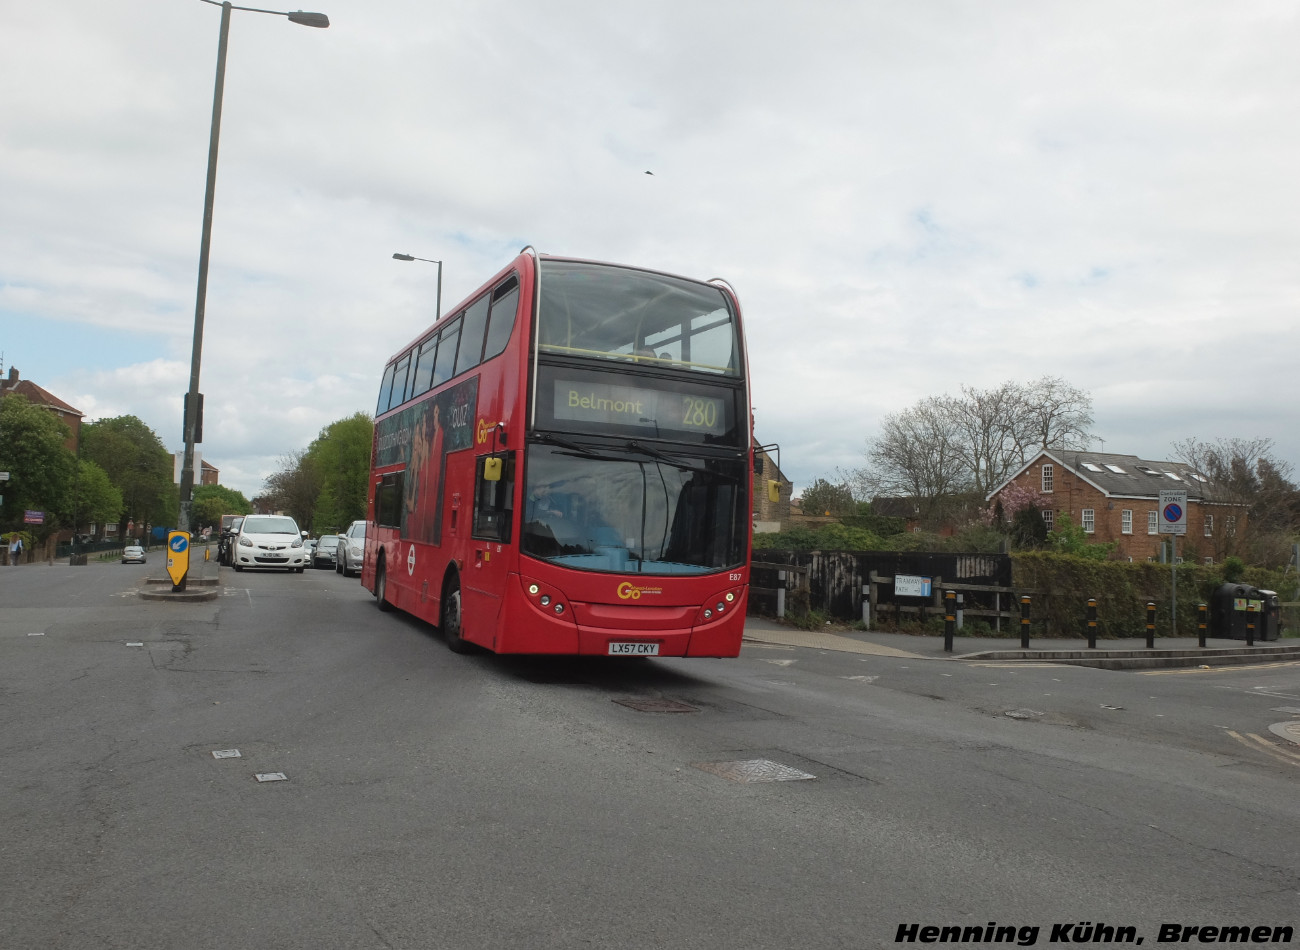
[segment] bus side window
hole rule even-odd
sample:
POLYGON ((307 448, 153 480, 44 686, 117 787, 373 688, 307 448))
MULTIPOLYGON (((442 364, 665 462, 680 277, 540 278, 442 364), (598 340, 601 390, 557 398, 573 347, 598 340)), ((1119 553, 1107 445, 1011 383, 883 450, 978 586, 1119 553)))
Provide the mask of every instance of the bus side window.
POLYGON ((475 500, 472 536, 476 539, 508 543, 511 539, 514 485, 514 452, 504 454, 501 476, 499 480, 488 480, 485 476, 485 463, 490 456, 482 456, 477 459, 476 469, 475 500))
POLYGON ((515 322, 519 296, 517 279, 512 278, 494 292, 489 325, 485 341, 483 357, 485 361, 499 354, 505 349, 515 322))
POLYGON ((458 356, 456 364, 455 374, 458 375, 478 365, 480 361, 488 314, 489 298, 485 296, 470 305, 465 314, 463 322, 458 356))
POLYGON ((435 357, 438 344, 438 335, 436 334, 425 341, 420 348, 415 370, 413 371, 412 398, 422 394, 430 389, 432 383, 435 357))
POLYGON ((384 413, 389 407, 391 392, 393 383, 394 369, 394 365, 390 364, 386 367, 382 382, 376 409, 376 416, 384 413))
POLYGON ((411 359, 411 354, 407 353, 396 363, 390 403, 390 407, 401 405, 410 396, 407 384, 411 359))
POLYGON ((437 354, 432 382, 434 388, 452 377, 454 371, 458 339, 462 320, 458 317, 441 331, 440 341, 437 354))
POLYGON ((404 471, 383 476, 376 493, 376 521, 378 526, 400 528, 404 482, 404 471))

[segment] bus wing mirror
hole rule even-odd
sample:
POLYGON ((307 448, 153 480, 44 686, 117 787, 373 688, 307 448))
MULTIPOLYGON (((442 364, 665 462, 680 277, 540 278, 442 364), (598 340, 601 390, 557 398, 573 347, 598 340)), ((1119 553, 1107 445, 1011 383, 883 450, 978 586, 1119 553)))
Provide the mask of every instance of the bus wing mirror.
POLYGON ((769 501, 776 503, 780 503, 780 482, 776 480, 768 480, 767 485, 768 495, 769 501))
POLYGON ((502 479, 502 459, 498 457, 489 457, 484 460, 484 476, 485 481, 498 482, 502 479))

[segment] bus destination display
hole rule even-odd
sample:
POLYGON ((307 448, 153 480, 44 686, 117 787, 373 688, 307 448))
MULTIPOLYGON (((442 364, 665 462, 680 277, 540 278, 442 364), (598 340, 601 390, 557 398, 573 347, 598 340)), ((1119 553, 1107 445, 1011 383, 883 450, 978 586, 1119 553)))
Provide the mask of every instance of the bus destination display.
POLYGON ((555 419, 586 424, 632 426, 656 432, 669 431, 687 432, 715 436, 724 436, 729 429, 725 401, 715 396, 560 379, 554 381, 554 398, 553 411, 555 419))

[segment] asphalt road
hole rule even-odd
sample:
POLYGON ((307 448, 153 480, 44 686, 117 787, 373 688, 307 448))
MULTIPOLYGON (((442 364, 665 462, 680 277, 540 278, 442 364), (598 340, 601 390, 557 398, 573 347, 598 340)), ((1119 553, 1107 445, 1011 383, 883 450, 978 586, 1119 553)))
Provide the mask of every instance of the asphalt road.
POLYGON ((222 571, 221 597, 200 605, 143 603, 134 590, 154 564, 0 568, 0 948, 885 947, 931 935, 924 926, 1011 927, 1014 946, 1072 942, 1105 926, 1099 946, 1158 942, 1164 926, 1296 927, 1300 878, 1296 870, 1300 746, 1269 726, 1300 720, 1300 669, 1296 665, 1142 673, 878 655, 749 643, 738 660, 585 660, 450 654, 432 628, 400 614, 381 614, 358 582, 323 570, 296 575, 222 571))

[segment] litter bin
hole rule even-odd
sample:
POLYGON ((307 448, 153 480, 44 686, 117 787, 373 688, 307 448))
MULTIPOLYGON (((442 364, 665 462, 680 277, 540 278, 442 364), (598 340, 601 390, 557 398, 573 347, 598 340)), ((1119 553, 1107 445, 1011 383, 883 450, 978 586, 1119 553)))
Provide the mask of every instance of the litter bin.
POLYGON ((1274 640, 1278 639, 1281 623, 1280 597, 1274 592, 1260 590, 1250 585, 1226 583, 1220 586, 1212 596, 1210 607, 1210 637, 1222 639, 1247 639, 1247 626, 1251 619, 1250 608, 1253 604, 1254 640, 1274 640))

